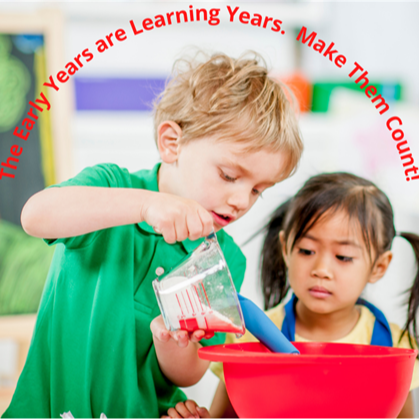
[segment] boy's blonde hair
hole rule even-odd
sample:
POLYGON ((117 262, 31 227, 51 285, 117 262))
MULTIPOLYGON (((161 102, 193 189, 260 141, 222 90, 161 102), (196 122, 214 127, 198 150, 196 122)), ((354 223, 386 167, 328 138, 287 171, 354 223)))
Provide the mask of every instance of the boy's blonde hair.
POLYGON ((247 145, 246 151, 256 151, 266 147, 274 151, 285 151, 289 153, 289 158, 284 172, 288 175, 293 172, 301 156, 303 147, 294 110, 287 99, 279 82, 269 78, 266 64, 260 55, 253 52, 255 57, 234 59, 222 53, 215 54, 205 61, 181 59, 175 62, 172 77, 155 103, 155 134, 157 142, 157 128, 163 121, 168 120, 176 122, 182 130, 181 144, 208 136, 214 136, 218 139, 241 142, 247 145))

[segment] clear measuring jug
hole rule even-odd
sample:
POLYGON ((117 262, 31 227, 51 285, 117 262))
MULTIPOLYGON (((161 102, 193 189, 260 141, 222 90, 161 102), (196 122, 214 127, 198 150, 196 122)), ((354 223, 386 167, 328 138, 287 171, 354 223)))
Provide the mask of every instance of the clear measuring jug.
POLYGON ((215 233, 212 233, 182 262, 165 275, 153 281, 153 286, 166 328, 171 331, 184 330, 191 332, 198 329, 210 331, 216 331, 234 333, 238 335, 244 334, 245 328, 242 311, 234 285, 229 270, 218 242, 215 233))

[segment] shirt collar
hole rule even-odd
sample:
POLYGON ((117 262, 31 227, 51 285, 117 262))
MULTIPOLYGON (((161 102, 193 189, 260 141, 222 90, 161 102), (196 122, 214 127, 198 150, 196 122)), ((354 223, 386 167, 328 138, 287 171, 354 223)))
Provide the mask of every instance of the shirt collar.
MULTIPOLYGON (((161 166, 161 163, 157 163, 150 171, 143 176, 143 181, 144 189, 152 191, 157 192, 159 191, 158 184, 158 172, 161 166)), ((187 253, 190 253, 198 247, 204 240, 204 237, 194 241, 187 239, 181 242, 183 246, 187 253)), ((144 221, 138 224, 139 228, 144 231, 151 234, 156 235, 162 235, 155 232, 152 226, 144 221)), ((220 233, 223 234, 221 229, 217 234, 218 238, 220 233)))

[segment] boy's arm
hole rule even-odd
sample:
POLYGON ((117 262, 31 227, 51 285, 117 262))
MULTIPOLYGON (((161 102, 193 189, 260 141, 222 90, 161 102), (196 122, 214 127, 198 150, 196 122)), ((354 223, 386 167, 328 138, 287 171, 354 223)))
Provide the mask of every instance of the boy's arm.
POLYGON ((115 226, 138 223, 145 221, 163 234, 165 241, 171 243, 189 238, 195 240, 210 233, 213 225, 212 217, 204 208, 194 201, 169 194, 141 189, 79 186, 67 186, 46 189, 32 196, 25 205, 22 211, 21 221, 24 229, 28 234, 42 238, 55 238, 72 237, 115 226))
MULTIPOLYGON (((210 362, 199 358, 198 354, 198 350, 201 346, 198 341, 205 336, 205 331, 201 330, 197 330, 190 335, 185 331, 169 332, 166 328, 162 316, 159 316, 152 321, 150 326, 153 336, 156 353, 160 368, 165 376, 176 385, 180 387, 187 387, 195 384, 202 378, 209 366, 210 362)), ((210 338, 212 334, 206 336, 210 338)))
POLYGON ((21 219, 24 230, 30 235, 43 238, 55 238, 72 237, 111 227, 143 221, 141 213, 141 206, 154 192, 139 189, 78 186, 68 186, 66 187, 57 187, 46 189, 32 196, 25 205, 22 211, 21 219))

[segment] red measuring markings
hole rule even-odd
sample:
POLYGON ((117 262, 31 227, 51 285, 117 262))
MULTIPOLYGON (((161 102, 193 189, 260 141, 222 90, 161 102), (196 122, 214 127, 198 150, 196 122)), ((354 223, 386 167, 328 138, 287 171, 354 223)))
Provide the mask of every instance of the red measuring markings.
POLYGON ((177 300, 182 313, 182 316, 184 316, 183 310, 181 304, 179 300, 178 295, 176 295, 177 300))
POLYGON ((179 320, 181 330, 192 332, 196 330, 201 330, 216 331, 234 333, 242 333, 242 329, 234 325, 230 319, 217 312, 212 310, 210 302, 202 281, 198 286, 196 285, 177 294, 176 297, 178 303, 182 314, 179 320))
POLYGON ((208 297, 206 293, 206 291, 202 283, 201 284, 202 289, 205 294, 206 299, 209 307, 211 307, 208 297))
POLYGON ((187 289, 186 292, 186 293, 188 297, 192 310, 192 314, 195 314, 195 310, 190 297, 187 289))
POLYGON ((206 312, 211 311, 211 306, 203 284, 201 282, 200 286, 193 285, 193 288, 189 288, 191 292, 188 292, 188 289, 176 294, 176 299, 182 314, 180 317, 183 318, 187 317, 194 316, 200 311, 202 315, 206 312))
POLYGON ((204 311, 200 298, 198 291, 196 286, 194 284, 194 289, 198 298, 198 301, 201 308, 201 313, 204 313, 204 311))
POLYGON ((212 310, 204 314, 186 318, 179 321, 181 330, 185 330, 189 332, 192 332, 196 330, 203 330, 223 332, 230 333, 237 333, 241 334, 243 331, 241 328, 235 325, 227 318, 212 310))

